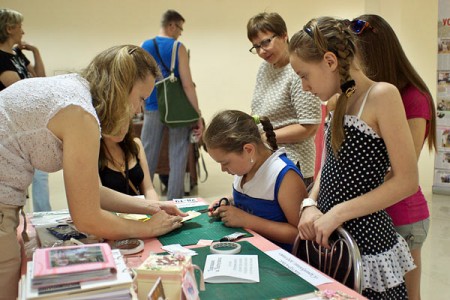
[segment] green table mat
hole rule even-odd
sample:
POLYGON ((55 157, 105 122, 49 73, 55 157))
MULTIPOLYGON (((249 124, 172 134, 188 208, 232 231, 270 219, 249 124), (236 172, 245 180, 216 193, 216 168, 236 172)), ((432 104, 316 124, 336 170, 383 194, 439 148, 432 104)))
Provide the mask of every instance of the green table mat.
MULTIPOLYGON (((234 299, 238 300, 247 299, 274 299, 306 294, 313 292, 318 289, 282 265, 247 241, 239 242, 242 248, 240 254, 253 255, 258 255, 258 259, 260 283, 222 283, 218 284, 206 283, 206 290, 199 293, 200 299, 225 299, 230 300, 234 299)), ((206 256, 211 254, 209 247, 195 248, 198 255, 192 257, 192 262, 197 265, 203 270, 206 260, 206 256)), ((200 275, 196 270, 196 278, 198 283, 200 275)))
MULTIPOLYGON (((197 244, 200 239, 219 241, 224 236, 237 232, 241 232, 246 234, 246 237, 254 236, 247 231, 241 228, 233 228, 227 227, 218 219, 209 218, 207 213, 204 213, 193 219, 184 222, 183 226, 169 233, 158 238, 162 245, 180 244, 183 246, 197 244)), ((184 212, 192 210, 197 211, 209 207, 206 205, 204 206, 191 207, 180 209, 184 212)))

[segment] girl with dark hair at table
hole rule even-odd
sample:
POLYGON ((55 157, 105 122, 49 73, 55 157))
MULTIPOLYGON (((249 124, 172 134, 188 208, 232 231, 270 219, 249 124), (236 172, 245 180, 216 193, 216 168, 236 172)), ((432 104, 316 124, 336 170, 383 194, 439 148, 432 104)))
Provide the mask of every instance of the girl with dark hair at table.
MULTIPOLYGON (((298 233, 297 226, 299 219, 300 201, 307 196, 306 189, 300 172, 296 166, 287 156, 284 148, 278 148, 274 131, 270 120, 266 117, 252 117, 244 112, 233 110, 227 110, 219 113, 212 119, 205 132, 203 138, 210 156, 221 165, 222 171, 234 175, 232 206, 221 206, 211 214, 220 217, 226 227, 241 227, 251 229, 289 251, 298 233), (261 124, 265 133, 268 147, 261 137, 257 124, 261 124)), ((209 206, 212 208, 219 201, 215 201, 209 206)))

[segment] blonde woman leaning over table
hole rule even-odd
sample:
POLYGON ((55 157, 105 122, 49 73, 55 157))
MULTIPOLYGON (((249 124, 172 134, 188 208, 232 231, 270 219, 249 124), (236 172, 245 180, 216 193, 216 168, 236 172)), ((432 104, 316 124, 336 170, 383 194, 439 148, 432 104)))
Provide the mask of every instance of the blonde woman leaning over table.
POLYGON ((158 69, 152 57, 138 46, 130 45, 111 47, 97 55, 81 75, 73 74, 43 78, 34 78, 20 81, 0 92, 0 191, 0 295, 0 299, 14 299, 17 295, 17 286, 20 274, 20 247, 15 233, 19 222, 19 212, 26 200, 26 190, 32 179, 34 168, 38 168, 48 172, 64 169, 64 181, 68 205, 73 222, 80 231, 108 239, 141 238, 155 237, 180 227, 183 214, 175 206, 161 202, 136 199, 124 194, 99 186, 98 173, 98 159, 101 133, 116 136, 127 130, 133 114, 139 110, 145 98, 149 96, 153 88, 158 69), (107 210, 128 213, 153 214, 152 218, 146 223, 123 219, 112 214, 107 210))
POLYGON ((355 37, 344 21, 328 17, 321 17, 310 21, 292 37, 289 46, 291 65, 302 80, 303 88, 309 91, 325 101, 336 93, 340 94, 330 120, 327 124, 325 139, 326 155, 323 167, 310 195, 311 199, 305 199, 298 226, 301 238, 315 241, 329 248, 328 239, 331 233, 339 226, 343 226, 354 237, 362 255, 363 267, 363 295, 371 299, 407 299, 407 293, 403 275, 415 267, 406 242, 394 229, 391 219, 384 209, 417 191, 418 173, 413 141, 408 125, 400 95, 395 86, 384 82, 374 82, 363 73, 356 57, 355 37), (390 166, 392 177, 384 182, 384 176, 390 166))
MULTIPOLYGON (((212 120, 205 131, 203 139, 211 157, 221 165, 222 171, 234 175, 232 205, 220 206, 211 214, 220 217, 226 227, 243 227, 253 230, 290 252, 293 243, 298 233, 297 226, 299 219, 299 212, 301 200, 308 195, 300 171, 296 166, 287 156, 284 148, 278 148, 272 125, 267 117, 252 117, 244 112, 233 110, 226 110, 218 113, 212 120), (263 141, 258 128, 259 122, 263 126, 268 146, 263 141)), ((218 202, 216 201, 210 205, 210 209, 218 202)))

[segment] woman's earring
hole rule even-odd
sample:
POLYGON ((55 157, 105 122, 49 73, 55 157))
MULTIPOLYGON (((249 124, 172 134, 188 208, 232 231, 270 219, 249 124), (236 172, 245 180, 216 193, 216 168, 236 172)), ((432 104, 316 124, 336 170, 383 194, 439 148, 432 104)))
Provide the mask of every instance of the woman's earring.
POLYGON ((254 161, 253 158, 251 158, 250 163, 252 163, 253 165, 254 161))

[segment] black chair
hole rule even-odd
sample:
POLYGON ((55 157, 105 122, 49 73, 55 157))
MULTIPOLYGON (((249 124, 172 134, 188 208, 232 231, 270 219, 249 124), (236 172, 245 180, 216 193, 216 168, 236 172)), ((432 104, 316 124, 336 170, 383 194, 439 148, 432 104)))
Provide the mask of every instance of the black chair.
POLYGON ((342 227, 338 227, 336 231, 331 235, 329 241, 330 249, 320 246, 315 241, 302 240, 298 234, 293 246, 292 254, 306 262, 317 269, 359 293, 362 293, 362 260, 358 246, 352 236, 342 227))

